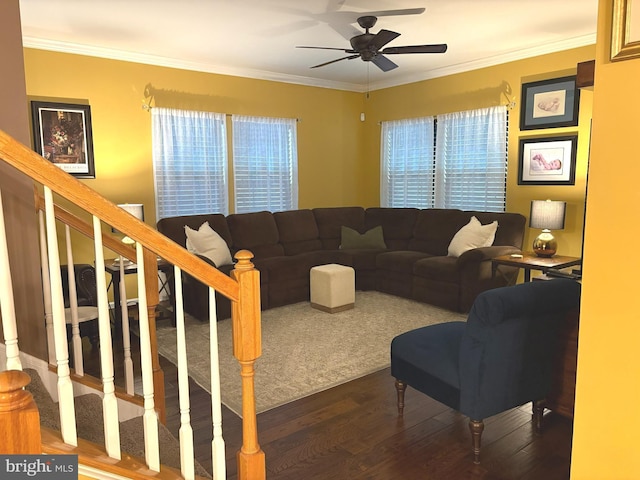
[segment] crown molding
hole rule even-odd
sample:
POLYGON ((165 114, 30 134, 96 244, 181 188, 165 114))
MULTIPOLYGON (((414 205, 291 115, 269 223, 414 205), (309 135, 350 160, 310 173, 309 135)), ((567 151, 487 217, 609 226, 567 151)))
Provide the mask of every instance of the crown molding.
POLYGON ((478 69, 538 56, 590 45, 595 45, 596 41, 596 34, 595 33, 555 42, 549 43, 526 49, 522 49, 495 56, 485 58, 450 66, 434 69, 417 74, 404 77, 401 81, 380 81, 370 85, 370 91, 383 89, 431 79, 478 69))
POLYGON ((256 79, 324 88, 351 91, 363 93, 369 91, 384 89, 478 69, 523 59, 589 45, 596 44, 596 33, 569 39, 514 51, 503 54, 426 71, 389 81, 381 81, 366 85, 332 81, 260 70, 238 68, 179 60, 171 58, 112 49, 44 39, 27 36, 23 37, 23 47, 97 57, 186 70, 256 79))

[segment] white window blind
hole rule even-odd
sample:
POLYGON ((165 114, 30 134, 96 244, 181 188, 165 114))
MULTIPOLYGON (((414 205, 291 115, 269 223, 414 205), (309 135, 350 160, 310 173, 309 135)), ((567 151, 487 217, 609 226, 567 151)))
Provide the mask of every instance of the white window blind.
POLYGON ((390 207, 442 208, 457 208, 467 210, 504 211, 506 202, 506 184, 508 117, 506 107, 494 107, 478 110, 440 115, 435 120, 431 117, 382 123, 381 142, 381 206, 390 207))
POLYGON ((152 118, 152 150, 155 182, 157 219, 173 216, 210 213, 214 212, 228 214, 227 155, 225 115, 216 113, 177 110, 156 107, 151 110, 152 118))
POLYGON ((407 119, 382 123, 381 143, 381 207, 403 207, 430 208, 434 206, 434 120, 432 116, 423 118, 407 119))
POLYGON ((298 201, 297 157, 297 143, 296 120, 292 119, 239 116, 232 115, 233 137, 233 164, 235 212, 242 213, 266 210, 274 212, 297 209, 298 201))
POLYGON ((506 106, 500 106, 463 112, 459 112, 437 116, 436 153, 436 199, 435 206, 439 208, 457 208, 465 210, 472 210, 501 212, 505 210, 506 200, 506 184, 508 117, 506 106))

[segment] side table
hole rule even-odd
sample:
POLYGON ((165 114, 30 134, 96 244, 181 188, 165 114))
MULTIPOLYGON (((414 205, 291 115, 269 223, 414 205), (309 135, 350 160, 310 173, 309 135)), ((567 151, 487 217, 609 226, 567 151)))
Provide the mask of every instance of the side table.
POLYGON ((552 269, 560 269, 581 264, 581 258, 575 257, 556 255, 549 257, 538 257, 535 253, 527 252, 523 252, 521 256, 507 255, 498 256, 492 259, 492 275, 495 275, 498 266, 503 265, 512 266, 524 269, 524 276, 525 282, 531 281, 531 270, 538 270, 544 273, 552 269))
MULTIPOLYGON (((115 259, 105 259, 105 271, 111 275, 111 284, 113 285, 114 305, 114 320, 116 332, 120 332, 122 327, 122 314, 121 307, 120 286, 121 278, 119 260, 115 259)), ((175 312, 174 298, 170 287, 169 289, 170 282, 173 277, 173 266, 163 259, 159 258, 157 264, 158 272, 163 272, 166 276, 166 280, 160 278, 161 284, 160 291, 164 290, 167 294, 174 312, 175 312)), ((124 275, 133 274, 137 273, 137 264, 129 262, 124 264, 124 275)))

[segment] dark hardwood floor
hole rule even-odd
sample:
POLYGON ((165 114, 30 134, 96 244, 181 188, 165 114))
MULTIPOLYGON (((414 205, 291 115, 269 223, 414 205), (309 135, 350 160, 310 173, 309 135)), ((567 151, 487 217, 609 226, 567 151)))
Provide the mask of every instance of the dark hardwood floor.
MULTIPOLYGON (((481 466, 473 465, 467 418, 422 394, 408 388, 406 396, 406 405, 403 417, 397 415, 395 387, 389 369, 381 371, 288 404, 258 415, 259 442, 266 456, 267 478, 271 480, 359 480, 423 480, 493 479, 508 480, 562 480, 569 479, 572 430, 572 421, 551 412, 546 413, 542 436, 534 434, 531 422, 531 404, 485 419, 481 466)), ((191 380, 191 423, 194 433, 196 458, 210 472, 212 431, 210 395, 191 380)), ((223 433, 226 446, 228 480, 238 479, 235 456, 241 445, 241 419, 223 405, 223 433)), ((176 367, 161 357, 167 398, 167 426, 177 438, 180 419, 176 367)), ((97 368, 98 355, 86 355, 87 372, 97 368)), ((115 353, 116 372, 121 369, 121 362, 115 353)), ((137 342, 132 341, 132 350, 137 353, 137 342)))
MULTIPOLYGON (((535 435, 531 426, 530 404, 487 419, 483 438, 482 461, 480 466, 473 465, 467 418, 422 394, 408 388, 403 418, 397 415, 395 390, 389 369, 381 371, 258 415, 259 441, 266 456, 267 478, 275 480, 365 479, 374 480, 416 479, 455 480, 459 479, 548 480, 569 479, 572 421, 551 412, 546 414, 543 435, 535 435)), ((197 458, 206 469, 211 469, 211 433, 210 396, 191 381, 191 418, 195 437, 197 458)), ((241 444, 241 421, 235 414, 223 407, 223 433, 226 441, 228 479, 236 479, 235 455, 241 444)), ((168 398, 167 426, 176 434, 179 424, 175 367, 163 358, 162 364, 168 398)))

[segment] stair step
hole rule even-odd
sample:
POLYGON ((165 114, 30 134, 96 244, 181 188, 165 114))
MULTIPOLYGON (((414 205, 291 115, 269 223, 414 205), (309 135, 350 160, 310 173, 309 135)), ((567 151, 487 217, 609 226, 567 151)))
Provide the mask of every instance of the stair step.
MULTIPOLYGON (((91 393, 75 397, 76 422, 78 437, 98 445, 104 445, 104 427, 102 419, 102 398, 97 394, 91 393)), ((59 410, 58 404, 53 401, 36 370, 30 369, 25 369, 31 378, 31 383, 26 387, 32 394, 40 412, 40 420, 41 426, 56 431, 60 431, 59 410)), ((142 417, 136 417, 120 423, 121 450, 134 457, 145 458, 142 417)), ((163 464, 180 470, 180 451, 179 442, 164 425, 158 423, 159 430, 160 458, 163 464)), ((211 478, 210 474, 196 461, 195 466, 195 474, 203 477, 211 478)))

